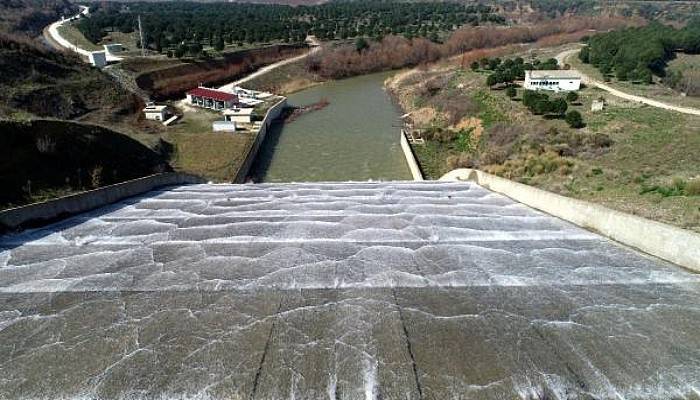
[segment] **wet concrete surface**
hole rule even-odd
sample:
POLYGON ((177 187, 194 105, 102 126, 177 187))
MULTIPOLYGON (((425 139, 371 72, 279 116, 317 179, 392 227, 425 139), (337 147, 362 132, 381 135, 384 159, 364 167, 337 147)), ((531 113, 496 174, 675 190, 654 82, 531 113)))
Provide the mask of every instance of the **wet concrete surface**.
POLYGON ((0 238, 0 399, 619 399, 700 399, 700 276, 643 255, 469 183, 406 183, 262 185, 193 185, 158 191, 41 229, 0 238))

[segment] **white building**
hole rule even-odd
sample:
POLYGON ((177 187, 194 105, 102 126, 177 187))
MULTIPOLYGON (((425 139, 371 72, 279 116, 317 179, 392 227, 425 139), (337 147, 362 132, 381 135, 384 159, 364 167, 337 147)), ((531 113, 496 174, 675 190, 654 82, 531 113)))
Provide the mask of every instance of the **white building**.
POLYGON ((227 109, 222 112, 226 121, 230 121, 238 123, 251 123, 252 119, 253 109, 251 108, 236 108, 232 109, 227 109))
POLYGON ((93 51, 95 52, 90 52, 88 57, 89 59, 90 64, 94 66, 99 68, 103 67, 107 65, 107 56, 105 51, 93 51))
POLYGON ((147 120, 161 121, 165 121, 168 114, 168 105, 162 105, 148 104, 143 110, 144 115, 147 120))
POLYGON ((228 121, 214 121, 212 124, 212 128, 214 132, 235 132, 236 130, 236 122, 228 121))
POLYGON ((531 71, 526 71, 525 78, 525 89, 532 90, 546 90, 558 92, 561 91, 576 91, 580 89, 581 81, 581 75, 574 71, 570 70, 535 70, 531 71))

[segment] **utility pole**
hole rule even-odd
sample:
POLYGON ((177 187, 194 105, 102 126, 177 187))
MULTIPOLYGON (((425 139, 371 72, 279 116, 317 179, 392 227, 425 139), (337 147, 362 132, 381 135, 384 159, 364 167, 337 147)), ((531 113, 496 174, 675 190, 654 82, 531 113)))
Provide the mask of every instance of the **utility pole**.
POLYGON ((140 40, 141 52, 143 57, 145 57, 145 45, 143 32, 142 27, 141 18, 139 14, 138 19, 139 32, 140 40))

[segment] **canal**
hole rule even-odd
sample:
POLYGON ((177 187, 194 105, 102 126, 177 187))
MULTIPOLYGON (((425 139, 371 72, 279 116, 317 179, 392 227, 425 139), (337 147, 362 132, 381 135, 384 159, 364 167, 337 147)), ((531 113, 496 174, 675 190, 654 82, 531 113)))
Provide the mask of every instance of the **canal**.
POLYGON ((410 180, 411 176, 399 142, 399 123, 400 111, 383 88, 383 83, 390 73, 379 73, 330 82, 290 95, 288 101, 291 106, 302 106, 315 103, 325 98, 330 102, 325 108, 307 113, 290 122, 278 124, 271 129, 260 150, 251 172, 254 182, 346 181, 387 180, 410 180))

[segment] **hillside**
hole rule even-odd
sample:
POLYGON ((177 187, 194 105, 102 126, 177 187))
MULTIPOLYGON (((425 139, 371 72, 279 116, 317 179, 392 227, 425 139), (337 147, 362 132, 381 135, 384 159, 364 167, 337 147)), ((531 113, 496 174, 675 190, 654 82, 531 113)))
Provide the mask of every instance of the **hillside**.
POLYGON ((111 123, 118 119, 129 117, 138 109, 139 103, 137 98, 120 87, 106 74, 82 62, 74 56, 49 50, 31 39, 0 33, 0 68, 3 72, 0 76, 0 117, 6 118, 17 114, 64 119, 87 118, 92 121, 111 123), (92 113, 98 114, 93 117, 87 115, 92 113))
MULTIPOLYGON (((435 179, 453 168, 472 167, 567 196, 591 201, 626 212, 700 231, 700 156, 697 151, 700 146, 700 118, 619 100, 596 88, 582 88, 576 101, 567 101, 569 110, 578 111, 583 117, 584 127, 577 129, 570 126, 562 116, 533 114, 523 103, 525 91, 517 87, 511 100, 503 87, 490 88, 486 81, 491 72, 488 67, 475 70, 447 63, 424 69, 415 69, 397 75, 387 83, 406 112, 410 112, 414 127, 426 141, 424 145, 415 145, 414 149, 425 175, 435 179), (591 102, 603 98, 606 103, 604 111, 591 112, 591 102)), ((536 57, 545 60, 560 52, 561 48, 535 50, 511 49, 496 55, 505 59, 519 56, 529 63, 536 57)), ((549 95, 556 99, 563 95, 549 95)))
POLYGON ((40 35, 44 27, 50 23, 58 19, 63 15, 73 15, 78 8, 68 0, 4 0, 0 2, 0 32, 13 33, 21 33, 36 36, 40 35))
POLYGON ((0 209, 15 205, 67 194, 75 191, 89 189, 151 174, 169 169, 159 155, 137 141, 119 133, 100 127, 64 121, 42 120, 34 120, 30 122, 0 121, 0 149, 3 149, 0 164, 0 209))

